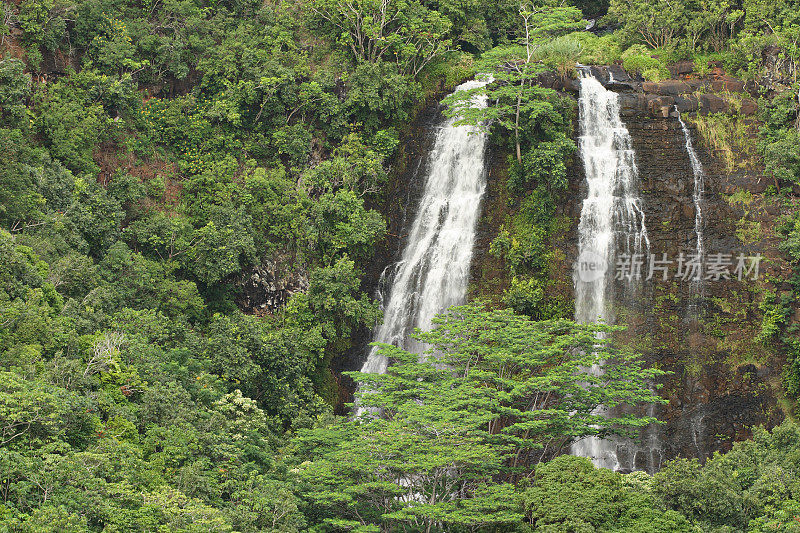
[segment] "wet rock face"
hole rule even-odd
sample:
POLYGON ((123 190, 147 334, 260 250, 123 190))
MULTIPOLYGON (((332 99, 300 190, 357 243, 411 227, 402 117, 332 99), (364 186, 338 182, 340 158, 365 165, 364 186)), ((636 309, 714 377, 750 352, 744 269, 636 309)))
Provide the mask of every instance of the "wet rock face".
MULTIPOLYGON (((721 350, 727 339, 737 338, 735 328, 757 331, 759 319, 744 309, 754 307, 757 296, 752 285, 734 280, 705 280, 696 311, 689 307, 694 298, 691 283, 681 280, 645 285, 642 290, 647 302, 644 308, 631 306, 644 314, 632 328, 631 335, 651 336, 657 346, 665 346, 672 349, 645 353, 649 360, 674 373, 663 380, 664 394, 671 402, 657 410, 657 416, 667 424, 655 430, 665 459, 677 456, 707 458, 715 451, 728 449, 733 441, 750 437, 750 428, 758 424, 773 425, 781 419, 773 386, 780 376, 780 361, 770 361, 765 349, 758 357, 766 362, 759 367, 738 364, 739 351, 758 349, 744 343, 721 350), (742 319, 750 324, 726 325, 712 335, 713 324, 720 313, 720 306, 732 306, 732 313, 741 305, 742 319), (671 320, 664 314, 673 314, 678 320, 671 320)), ((652 108, 631 115, 625 120, 634 142, 651 243, 651 251, 658 256, 664 253, 670 258, 693 253, 696 242, 695 233, 694 176, 685 146, 684 136, 674 112, 653 118, 652 108)), ((727 200, 736 190, 758 195, 765 189, 765 178, 756 170, 740 169, 730 172, 706 148, 702 138, 689 122, 694 146, 703 165, 705 174, 702 208, 704 243, 707 254, 723 253, 732 255, 761 253, 769 258, 779 256, 774 242, 763 241, 745 244, 737 236, 738 223, 744 214, 727 200)))
MULTIPOLYGON (((752 427, 761 424, 772 427, 784 417, 778 406, 782 361, 754 340, 760 326, 758 307, 760 286, 735 279, 703 282, 701 298, 689 281, 673 278, 675 264, 668 280, 644 280, 634 287, 615 281, 615 314, 617 322, 629 325, 624 337, 651 363, 673 373, 661 379, 661 395, 670 402, 651 412, 665 423, 644 433, 644 446, 621 446, 618 454, 623 463, 644 469, 675 457, 708 458, 715 451, 726 451, 734 441, 750 437, 752 427)), ((690 129, 692 142, 705 171, 703 203, 705 253, 760 255, 766 257, 760 274, 784 275, 776 240, 769 229, 775 226, 775 210, 761 204, 759 199, 768 184, 760 169, 746 164, 730 170, 707 144, 692 123, 693 114, 727 111, 730 105, 725 94, 693 93, 692 88, 710 80, 672 80, 656 83, 640 83, 612 67, 594 73, 600 80, 613 80, 608 86, 619 93, 623 121, 632 137, 652 254, 673 259, 695 251, 694 176, 676 106, 690 129), (744 219, 761 224, 761 234, 745 243, 740 239, 744 219), (750 206, 741 206, 730 200, 733 193, 755 198, 750 206)), ((583 171, 579 162, 571 167, 570 199, 564 204, 564 213, 577 225, 585 192, 583 171)), ((744 94, 739 100, 752 103, 740 106, 740 114, 754 115, 756 102, 744 94)), ((566 264, 574 263, 577 245, 565 242, 566 264)), ((724 79, 723 87, 744 87, 724 79)), ((571 271, 564 271, 563 278, 571 278, 571 271)))

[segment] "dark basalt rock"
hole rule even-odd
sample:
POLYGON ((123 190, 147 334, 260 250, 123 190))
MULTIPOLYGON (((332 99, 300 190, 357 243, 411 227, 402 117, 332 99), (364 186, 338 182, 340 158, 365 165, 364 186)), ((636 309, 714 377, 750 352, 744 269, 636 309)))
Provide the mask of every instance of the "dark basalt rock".
POLYGON ((645 95, 640 93, 619 93, 618 98, 621 116, 625 117, 629 117, 642 112, 647 109, 648 101, 645 95))
POLYGON ((674 97, 666 96, 657 96, 647 95, 647 107, 650 115, 655 116, 668 117, 675 103, 674 97))
POLYGON ((605 84, 606 87, 617 92, 622 91, 639 91, 641 88, 641 83, 634 81, 619 81, 615 79, 605 84))
POLYGON ((690 85, 684 81, 676 80, 666 80, 668 81, 656 82, 645 82, 642 84, 642 88, 645 93, 674 96, 691 92, 692 90, 690 85))
POLYGON ((711 81, 710 85, 712 90, 716 92, 743 92, 746 84, 741 80, 728 76, 722 76, 721 78, 711 81))
MULTIPOLYGON (((634 291, 618 283, 615 287, 619 319, 629 324, 627 337, 656 349, 640 348, 648 362, 674 373, 662 379, 662 395, 670 401, 652 412, 665 424, 647 429, 643 437, 645 446, 619 445, 618 455, 623 465, 649 470, 674 457, 708 458, 716 451, 727 451, 735 441, 750 437, 752 427, 762 424, 770 428, 784 418, 777 401, 781 363, 762 354, 763 364, 737 364, 731 361, 740 355, 738 345, 753 341, 748 325, 757 328, 758 317, 748 316, 742 324, 728 326, 719 337, 709 336, 701 322, 719 310, 716 303, 756 305, 757 297, 736 279, 705 283, 703 298, 699 300, 699 315, 693 315, 689 303, 695 301, 689 283, 671 279, 663 284, 644 284, 634 291)), ((592 72, 612 90, 617 90, 622 118, 632 136, 652 253, 673 257, 694 251, 695 206, 693 201, 694 177, 675 107, 682 115, 690 130, 694 146, 705 170, 705 190, 703 206, 705 245, 708 253, 762 253, 765 257, 779 258, 778 241, 770 236, 746 245, 737 237, 737 224, 745 211, 725 200, 731 193, 742 190, 758 196, 771 183, 758 168, 727 168, 692 125, 691 115, 738 110, 743 115, 754 116, 758 108, 753 98, 742 98, 740 108, 729 103, 727 91, 746 89, 738 79, 673 80, 626 85, 617 82, 623 75, 614 66, 612 83, 607 83, 609 69, 593 68, 592 72), (725 92, 713 94, 715 86, 725 92), (698 94, 698 88, 709 92, 698 94)), ((570 196, 561 211, 577 225, 585 192, 583 171, 579 162, 571 167, 570 196)), ((570 281, 578 243, 572 242, 560 246, 567 256, 562 280, 570 281)), ((767 228, 773 226, 779 211, 764 209, 751 216, 767 228)), ((773 275, 786 274, 779 260, 772 260, 761 269, 773 275)), ((688 65, 678 65, 676 74, 689 74, 688 65)), ((577 238, 573 227, 567 238, 577 238)))
POLYGON ((675 104, 677 107, 679 112, 683 113, 690 112, 695 112, 699 109, 699 105, 697 97, 689 95, 685 95, 681 96, 675 96, 675 104))
MULTIPOLYGON (((666 118, 675 115, 675 105, 680 113, 699 112, 703 114, 726 112, 732 109, 727 93, 740 93, 753 94, 754 87, 749 87, 741 80, 722 74, 716 74, 703 78, 670 79, 656 82, 650 81, 639 82, 619 65, 582 67, 588 70, 609 89, 618 92, 622 116, 646 115, 656 118, 666 118)), ((562 80, 557 83, 554 76, 545 86, 568 92, 579 92, 579 80, 572 80, 572 84, 562 80)), ((757 114, 757 104, 753 98, 741 98, 740 114, 751 116, 757 114)), ((686 76, 693 72, 693 62, 688 61, 679 63, 670 68, 674 75, 686 76)))
POLYGON ((579 80, 572 78, 565 78, 552 71, 550 71, 538 75, 536 78, 536 83, 543 87, 565 92, 576 93, 579 91, 579 80))
POLYGON ((677 77, 685 75, 690 74, 694 71, 694 62, 690 60, 686 60, 684 61, 680 61, 669 67, 670 72, 672 77, 677 77))
POLYGON ((259 315, 273 314, 282 308, 293 294, 306 291, 310 285, 306 271, 287 271, 285 264, 292 264, 280 255, 276 255, 273 259, 267 260, 242 277, 237 284, 241 291, 236 303, 244 311, 259 315))
POLYGON ((632 78, 628 72, 620 65, 611 65, 605 68, 612 79, 613 77, 614 82, 624 84, 630 83, 631 84, 637 84, 638 82, 632 78))
POLYGON ((729 111, 729 104, 724 98, 711 94, 702 94, 700 97, 700 106, 699 111, 704 114, 715 113, 723 113, 729 111))

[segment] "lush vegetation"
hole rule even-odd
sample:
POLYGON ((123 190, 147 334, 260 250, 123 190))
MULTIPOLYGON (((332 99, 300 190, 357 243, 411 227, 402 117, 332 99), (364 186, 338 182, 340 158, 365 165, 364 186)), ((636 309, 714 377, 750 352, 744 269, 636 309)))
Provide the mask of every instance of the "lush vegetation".
MULTIPOLYGON (((575 62, 617 62, 648 79, 663 77, 670 62, 692 58, 700 70, 719 60, 729 72, 769 85, 758 149, 785 205, 783 250, 795 265, 794 292, 800 294, 800 215, 790 188, 800 182, 797 94, 799 4, 788 1, 699 2, 603 1, 567 3, 478 0, 316 0, 257 2, 245 0, 3 0, 0 40, 0 531, 741 531, 796 531, 800 505, 800 429, 788 422, 702 464, 676 460, 654 476, 597 470, 585 459, 559 456, 576 438, 631 433, 650 417, 598 417, 593 408, 662 401, 646 385, 662 371, 645 368, 636 354, 596 336, 613 328, 579 326, 567 321, 571 303, 555 296, 549 274, 556 253, 549 241, 564 225, 554 214, 567 193, 567 163, 575 150, 573 101, 537 84, 540 75, 571 76, 575 62), (357 337, 381 319, 361 280, 388 228, 382 213, 388 184, 405 164, 400 142, 421 104, 478 72, 492 73, 491 106, 479 112, 466 106, 470 94, 448 101, 465 122, 489 127, 494 146, 508 153, 507 218, 490 248, 512 280, 499 310, 473 305, 452 309, 421 339, 438 349, 428 362, 392 346, 381 347, 394 364, 385 376, 351 374, 362 386, 360 419, 332 415, 342 390, 334 371, 357 337), (600 358, 607 367, 602 380, 583 371, 600 358), (252 282, 268 297, 243 306, 252 282), (584 31, 587 17, 599 17, 593 32, 584 31)), ((764 340, 788 352, 784 384, 791 397, 800 397, 800 343, 790 322, 791 302, 772 298, 764 340)))

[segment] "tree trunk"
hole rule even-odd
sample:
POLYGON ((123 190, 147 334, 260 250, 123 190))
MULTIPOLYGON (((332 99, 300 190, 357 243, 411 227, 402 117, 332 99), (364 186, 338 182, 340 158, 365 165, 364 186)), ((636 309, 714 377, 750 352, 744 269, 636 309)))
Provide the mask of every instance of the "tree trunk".
POLYGON ((524 87, 524 80, 523 80, 518 96, 516 107, 515 118, 515 132, 516 154, 518 163, 521 163, 521 149, 520 145, 519 124, 521 102, 522 94, 524 87))

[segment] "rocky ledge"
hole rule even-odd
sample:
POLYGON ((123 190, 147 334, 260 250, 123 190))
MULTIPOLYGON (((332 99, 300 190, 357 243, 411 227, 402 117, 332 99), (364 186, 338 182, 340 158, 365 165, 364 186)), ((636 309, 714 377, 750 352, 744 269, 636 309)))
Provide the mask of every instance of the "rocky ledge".
MULTIPOLYGON (((755 115, 757 111, 757 103, 754 97, 758 87, 726 74, 718 67, 713 68, 708 74, 701 76, 695 73, 691 62, 679 62, 671 68, 673 78, 658 82, 642 80, 639 76, 630 73, 618 65, 584 67, 605 86, 619 94, 622 115, 627 117, 636 116, 647 116, 661 118, 676 116, 678 112, 695 112, 702 114, 727 112, 733 109, 739 114, 747 116, 755 115)), ((539 83, 543 86, 576 94, 579 90, 579 79, 565 79, 553 73, 546 73, 540 77, 539 83)))

